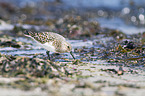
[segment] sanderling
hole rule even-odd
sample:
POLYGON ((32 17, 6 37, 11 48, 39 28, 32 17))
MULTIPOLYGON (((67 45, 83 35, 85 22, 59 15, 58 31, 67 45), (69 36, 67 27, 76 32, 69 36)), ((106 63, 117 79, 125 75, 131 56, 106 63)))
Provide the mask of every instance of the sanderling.
POLYGON ((51 32, 47 32, 35 33, 30 31, 26 31, 24 32, 25 36, 32 38, 35 42, 36 40, 36 44, 47 50, 46 52, 49 58, 50 61, 49 51, 50 53, 50 51, 52 52, 61 53, 70 52, 71 56, 72 54, 73 59, 75 59, 73 55, 71 50, 72 50, 71 44, 67 42, 65 38, 62 36, 56 33, 51 32))

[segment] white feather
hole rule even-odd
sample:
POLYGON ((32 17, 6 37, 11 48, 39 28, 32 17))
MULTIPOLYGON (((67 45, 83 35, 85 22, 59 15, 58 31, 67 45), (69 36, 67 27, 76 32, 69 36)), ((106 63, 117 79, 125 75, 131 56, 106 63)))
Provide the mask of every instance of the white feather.
POLYGON ((43 44, 42 44, 38 42, 37 44, 43 48, 49 51, 54 52, 55 52, 55 47, 51 44, 54 42, 47 42, 43 44))

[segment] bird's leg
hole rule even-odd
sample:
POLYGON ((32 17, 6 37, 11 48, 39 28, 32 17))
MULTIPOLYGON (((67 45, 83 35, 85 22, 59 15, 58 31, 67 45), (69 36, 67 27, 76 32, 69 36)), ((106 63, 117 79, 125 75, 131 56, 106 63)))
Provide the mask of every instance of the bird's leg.
POLYGON ((75 58, 73 54, 72 55, 72 51, 70 51, 70 53, 72 56, 75 61, 75 58))
POLYGON ((49 61, 50 59, 50 53, 49 55, 50 51, 46 51, 46 54, 48 55, 49 61))

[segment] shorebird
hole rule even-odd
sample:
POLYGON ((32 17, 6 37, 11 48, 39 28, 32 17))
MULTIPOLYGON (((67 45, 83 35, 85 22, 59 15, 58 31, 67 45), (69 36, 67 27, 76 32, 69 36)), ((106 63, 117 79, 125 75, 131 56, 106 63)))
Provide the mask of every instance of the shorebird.
POLYGON ((30 31, 26 31, 25 30, 24 35, 33 39, 36 43, 38 45, 47 50, 46 53, 48 56, 50 61, 50 54, 49 56, 50 51, 53 52, 59 53, 63 53, 68 52, 72 55, 73 59, 75 59, 73 54, 72 53, 72 48, 70 43, 68 43, 64 37, 56 33, 50 32, 45 32, 35 33, 30 31))

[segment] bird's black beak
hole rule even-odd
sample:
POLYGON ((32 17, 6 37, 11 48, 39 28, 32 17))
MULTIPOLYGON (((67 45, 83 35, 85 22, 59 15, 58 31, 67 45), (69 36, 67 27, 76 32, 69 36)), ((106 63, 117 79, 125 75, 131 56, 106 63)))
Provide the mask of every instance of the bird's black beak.
POLYGON ((75 58, 73 54, 72 55, 72 51, 70 51, 70 53, 72 56, 75 61, 75 58))

